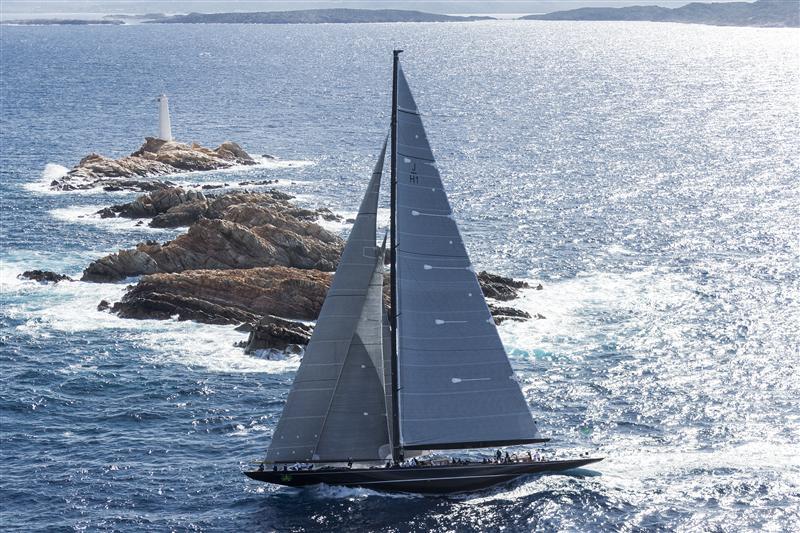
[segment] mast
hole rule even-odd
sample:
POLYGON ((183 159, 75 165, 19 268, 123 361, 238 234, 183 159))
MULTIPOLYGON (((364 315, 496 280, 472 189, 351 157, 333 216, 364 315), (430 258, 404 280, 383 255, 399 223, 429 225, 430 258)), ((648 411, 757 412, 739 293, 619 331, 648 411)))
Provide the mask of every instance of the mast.
POLYGON ((397 149, 397 99, 399 55, 403 50, 393 50, 393 77, 391 124, 391 162, 390 203, 390 304, 389 316, 391 331, 391 355, 392 403, 391 407, 392 427, 392 459, 397 462, 401 461, 399 410, 399 393, 397 339, 397 318, 396 263, 396 250, 397 246, 396 227, 397 149))

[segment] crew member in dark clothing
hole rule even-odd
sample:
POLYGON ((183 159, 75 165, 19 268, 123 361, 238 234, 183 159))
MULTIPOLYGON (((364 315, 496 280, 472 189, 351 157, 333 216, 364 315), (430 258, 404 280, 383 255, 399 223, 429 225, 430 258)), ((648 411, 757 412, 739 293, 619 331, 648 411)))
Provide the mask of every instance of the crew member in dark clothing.
POLYGON ((510 464, 511 460, 510 456, 508 452, 507 451, 505 454, 505 462, 510 464))
POLYGON ((501 462, 502 454, 501 450, 498 449, 496 452, 496 462, 499 463, 501 462))

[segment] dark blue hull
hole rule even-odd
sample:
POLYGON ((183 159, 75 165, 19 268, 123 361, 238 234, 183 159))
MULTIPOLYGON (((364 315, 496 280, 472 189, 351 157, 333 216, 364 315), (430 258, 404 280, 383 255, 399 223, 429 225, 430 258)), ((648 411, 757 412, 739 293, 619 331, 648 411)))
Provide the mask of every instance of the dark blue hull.
POLYGON ((442 494, 472 491, 507 482, 524 475, 569 470, 600 461, 601 457, 571 460, 499 464, 489 463, 398 468, 363 468, 303 471, 253 471, 244 473, 253 480, 293 487, 299 487, 322 484, 352 487, 360 487, 383 491, 442 494))

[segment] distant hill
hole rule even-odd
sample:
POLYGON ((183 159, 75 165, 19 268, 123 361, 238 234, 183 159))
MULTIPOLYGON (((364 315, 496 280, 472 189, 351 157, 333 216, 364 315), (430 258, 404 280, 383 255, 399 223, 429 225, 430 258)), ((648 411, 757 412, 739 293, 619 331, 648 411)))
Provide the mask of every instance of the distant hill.
POLYGON ((417 11, 383 9, 377 10, 355 9, 338 9, 317 9, 292 11, 212 13, 192 13, 185 15, 175 15, 147 21, 147 23, 163 24, 176 23, 225 23, 248 24, 300 24, 323 23, 367 23, 390 22, 448 22, 486 20, 493 20, 493 17, 475 16, 456 16, 428 13, 417 11))
POLYGON ((644 21, 690 23, 723 26, 786 27, 800 27, 800 0, 758 0, 754 2, 701 3, 691 3, 678 8, 667 8, 655 6, 636 6, 617 8, 583 8, 540 15, 529 15, 520 18, 527 20, 613 21, 644 21))
POLYGON ((0 22, 0 24, 7 25, 68 25, 72 26, 81 25, 121 25, 125 22, 117 20, 93 20, 71 19, 43 19, 10 20, 0 22))
POLYGON ((119 20, 130 20, 134 21, 151 20, 163 18, 168 16, 162 13, 149 13, 145 14, 112 14, 103 16, 104 19, 119 20))

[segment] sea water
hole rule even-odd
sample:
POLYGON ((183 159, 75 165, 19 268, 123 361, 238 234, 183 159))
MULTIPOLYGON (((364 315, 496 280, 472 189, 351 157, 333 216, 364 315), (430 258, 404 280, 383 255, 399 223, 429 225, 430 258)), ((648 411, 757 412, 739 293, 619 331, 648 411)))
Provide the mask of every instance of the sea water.
POLYGON ((0 523, 5 530, 327 530, 462 531, 691 529, 695 530, 800 529, 800 32, 795 29, 730 28, 652 23, 501 22, 478 23, 261 26, 217 25, 144 25, 109 27, 3 27, 0 36, 2 257, 0 335, 0 523), (553 450, 566 457, 588 451, 607 460, 577 474, 539 477, 469 495, 435 498, 326 487, 300 491, 251 482, 240 473, 264 455, 298 363, 245 355, 232 345, 245 337, 231 327, 173 321, 125 320, 95 309, 100 300, 118 301, 135 278, 113 284, 65 283, 45 285, 17 278, 24 269, 48 269, 78 277, 89 261, 146 239, 166 241, 183 232, 93 216, 97 208, 133 199, 137 194, 94 191, 51 193, 46 185, 89 152, 124 156, 157 131, 157 94, 169 94, 175 138, 212 146, 230 138, 252 153, 279 156, 254 168, 176 176, 180 183, 216 183, 271 179, 306 207, 326 206, 346 215, 356 209, 389 123, 392 48, 405 48, 402 58, 475 266, 543 284, 513 304, 544 317, 499 328, 531 408, 553 450))

